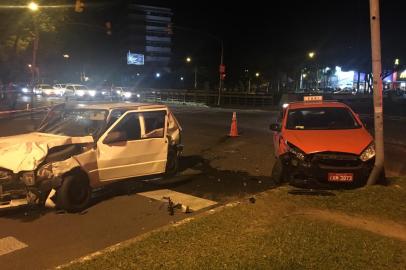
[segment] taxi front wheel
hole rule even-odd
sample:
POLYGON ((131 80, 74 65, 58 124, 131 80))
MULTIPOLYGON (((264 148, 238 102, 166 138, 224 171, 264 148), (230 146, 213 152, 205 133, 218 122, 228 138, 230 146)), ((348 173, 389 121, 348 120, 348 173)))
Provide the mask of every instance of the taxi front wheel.
POLYGON ((286 181, 287 177, 287 174, 286 169, 282 162, 280 158, 276 158, 275 161, 273 168, 272 167, 271 180, 276 184, 281 184, 286 181))
POLYGON ((62 184, 57 191, 56 204, 59 209, 65 210, 69 212, 77 212, 81 211, 87 207, 90 201, 91 195, 91 190, 88 183, 87 178, 80 174, 72 174, 64 177, 62 184))

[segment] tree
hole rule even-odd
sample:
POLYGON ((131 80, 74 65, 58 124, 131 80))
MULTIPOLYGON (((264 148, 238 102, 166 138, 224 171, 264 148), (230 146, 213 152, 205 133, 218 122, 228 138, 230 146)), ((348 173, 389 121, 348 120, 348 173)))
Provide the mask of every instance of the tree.
MULTIPOLYGON (((67 20, 67 9, 62 6, 68 2, 59 0, 52 1, 52 8, 46 6, 46 1, 39 2, 40 9, 34 13, 26 7, 28 1, 20 0, 9 1, 13 8, 3 9, 0 10, 0 78, 6 81, 20 79, 21 74, 27 75, 27 64, 31 63, 32 57, 30 53, 35 37, 35 25, 38 29, 39 36, 44 33, 52 33, 56 34, 61 25, 67 20)), ((48 47, 52 44, 44 44, 43 52, 51 51, 48 47)))

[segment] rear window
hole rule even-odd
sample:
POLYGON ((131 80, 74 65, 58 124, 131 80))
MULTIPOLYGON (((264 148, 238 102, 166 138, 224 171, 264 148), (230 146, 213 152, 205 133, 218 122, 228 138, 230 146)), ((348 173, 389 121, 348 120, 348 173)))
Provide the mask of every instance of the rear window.
POLYGON ((323 130, 346 129, 351 129, 360 128, 361 126, 357 121, 352 113, 349 109, 340 107, 321 107, 319 108, 309 108, 293 109, 288 111, 288 114, 286 126, 287 129, 298 130, 323 130))

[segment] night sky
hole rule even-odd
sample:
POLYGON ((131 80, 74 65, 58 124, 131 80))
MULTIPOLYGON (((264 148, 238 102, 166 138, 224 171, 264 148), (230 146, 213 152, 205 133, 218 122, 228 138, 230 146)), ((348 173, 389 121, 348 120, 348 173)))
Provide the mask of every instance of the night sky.
MULTIPOLYGON (((226 45, 226 63, 235 67, 273 70, 288 69, 293 65, 302 65, 306 60, 306 53, 311 50, 316 51, 319 64, 332 65, 341 65, 348 68, 370 69, 369 0, 282 1, 226 1, 178 1, 137 1, 138 3, 164 6, 173 8, 175 28, 175 54, 180 56, 184 54, 191 54, 206 59, 201 61, 217 61, 218 43, 203 33, 209 33, 222 38, 226 45), (187 27, 198 30, 194 32, 176 28, 176 26, 187 27)), ((400 58, 402 63, 406 63, 406 5, 404 0, 381 0, 382 54, 384 66, 391 66, 395 58, 400 58)))

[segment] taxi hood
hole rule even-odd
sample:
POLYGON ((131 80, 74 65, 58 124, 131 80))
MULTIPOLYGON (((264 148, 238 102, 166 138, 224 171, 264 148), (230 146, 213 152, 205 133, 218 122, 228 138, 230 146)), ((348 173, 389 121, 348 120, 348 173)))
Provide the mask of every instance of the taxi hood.
POLYGON ((48 150, 54 147, 58 146, 74 144, 90 143, 94 143, 92 136, 78 137, 72 137, 34 132, 25 134, 0 138, 0 168, 8 169, 16 173, 23 171, 30 171, 35 170, 40 163, 44 160, 48 153, 48 150))
POLYGON ((310 154, 320 152, 339 152, 360 155, 362 152, 373 140, 372 136, 363 128, 356 128, 358 129, 335 130, 285 130, 284 139, 294 145, 307 154, 310 154))

